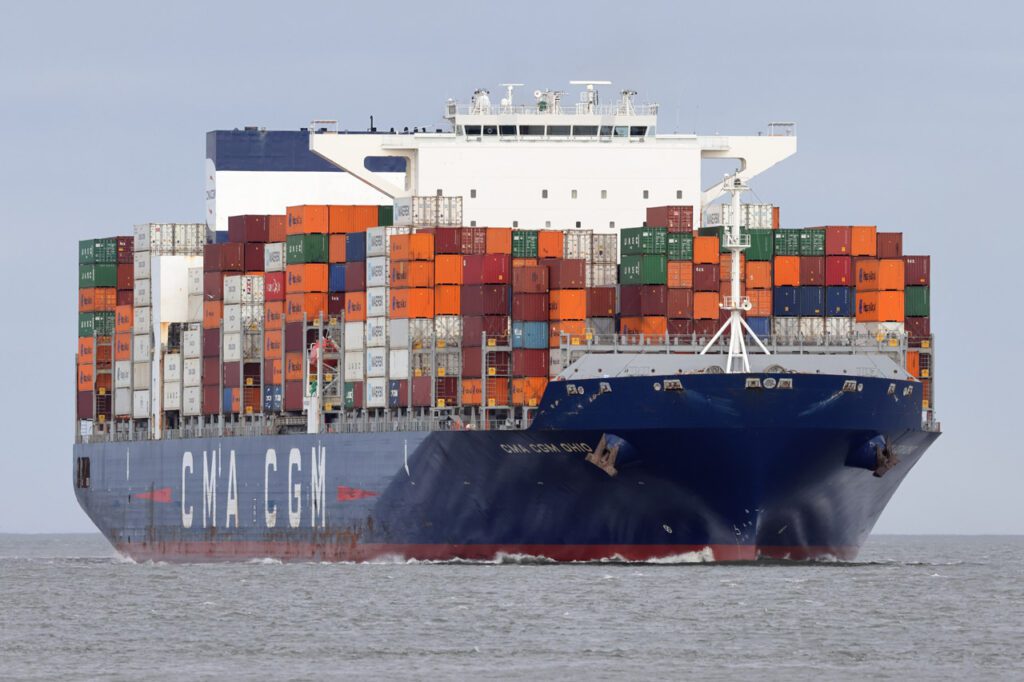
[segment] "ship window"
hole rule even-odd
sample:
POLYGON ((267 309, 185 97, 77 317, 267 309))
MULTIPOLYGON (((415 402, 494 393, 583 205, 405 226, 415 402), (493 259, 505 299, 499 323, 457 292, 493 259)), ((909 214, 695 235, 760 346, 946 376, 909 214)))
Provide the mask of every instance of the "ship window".
POLYGON ((596 136, 598 132, 598 126, 573 126, 573 135, 578 136, 596 136))
POLYGON ((472 219, 470 227, 476 227, 476 221, 472 219))
POLYGON ((629 129, 627 126, 614 126, 614 137, 625 137, 628 135, 629 129))
POLYGON ((613 128, 610 126, 600 126, 600 136, 611 136, 613 132, 613 128))
POLYGON ((545 221, 545 226, 546 228, 550 228, 551 226, 551 221, 545 221))
POLYGON ((571 190, 571 198, 573 199, 577 199, 578 197, 578 192, 576 189, 572 189, 574 190, 571 190))
POLYGON ((514 125, 500 125, 499 128, 499 132, 501 136, 508 136, 515 137, 517 134, 517 127, 514 125))
POLYGON ((477 125, 465 125, 465 131, 467 136, 479 136, 481 133, 481 126, 477 125))
POLYGON ((607 190, 601 190, 601 197, 602 199, 606 199, 607 197, 607 190))
POLYGON ((548 198, 548 191, 547 189, 543 189, 541 193, 543 199, 544 197, 544 199, 548 198))
POLYGON ((476 198, 477 196, 477 190, 475 189, 471 189, 470 192, 470 198, 476 198))
POLYGON ((647 130, 647 126, 632 126, 629 130, 629 135, 633 137, 642 137, 646 136, 647 130))
POLYGON ((523 136, 543 136, 545 132, 545 127, 536 125, 519 125, 519 134, 523 136))
POLYGON ((575 227, 578 228, 582 227, 581 226, 581 221, 576 221, 575 223, 575 227))
POLYGON ((548 126, 548 136, 570 136, 570 126, 564 125, 560 125, 554 126, 548 126))
POLYGON ((492 136, 497 135, 497 127, 492 125, 488 126, 483 126, 483 134, 488 136, 492 136))
POLYGON ((643 190, 643 197, 644 199, 648 199, 649 197, 649 191, 647 190, 643 190))
POLYGON ((514 221, 513 220, 512 225, 514 228, 518 228, 518 221, 514 221))
POLYGON ((615 223, 614 221, 610 221, 609 224, 609 228, 615 229, 615 223))
POLYGON ((683 194, 682 190, 677 190, 676 193, 676 199, 681 199, 683 198, 683 194))

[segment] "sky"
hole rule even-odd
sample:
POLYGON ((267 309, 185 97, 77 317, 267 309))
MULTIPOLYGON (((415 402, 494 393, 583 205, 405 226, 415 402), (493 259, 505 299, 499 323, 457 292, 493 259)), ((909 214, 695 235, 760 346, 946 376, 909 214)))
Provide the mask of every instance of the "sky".
POLYGON ((799 153, 753 180, 756 199, 780 205, 783 227, 831 224, 877 224, 882 231, 903 231, 906 252, 932 254, 932 328, 936 338, 935 403, 945 431, 897 492, 874 530, 885 533, 1024 533, 1019 383, 1021 233, 1020 195, 1024 184, 1019 158, 1024 146, 1024 46, 1018 34, 1024 11, 1017 3, 858 2, 854 3, 519 2, 515 3, 354 3, 188 2, 8 3, 0 27, 0 208, 5 246, 0 252, 0 286, 6 310, 0 335, 0 399, 6 431, 0 457, 0 532, 73 532, 93 529, 71 490, 78 239, 127 233, 138 223, 203 221, 205 132, 257 124, 273 129, 297 129, 315 118, 339 119, 343 128, 365 128, 372 113, 379 128, 417 123, 439 127, 443 101, 503 82, 524 82, 528 88, 564 88, 571 79, 606 79, 660 105, 660 131, 751 134, 778 120, 797 121, 799 153))

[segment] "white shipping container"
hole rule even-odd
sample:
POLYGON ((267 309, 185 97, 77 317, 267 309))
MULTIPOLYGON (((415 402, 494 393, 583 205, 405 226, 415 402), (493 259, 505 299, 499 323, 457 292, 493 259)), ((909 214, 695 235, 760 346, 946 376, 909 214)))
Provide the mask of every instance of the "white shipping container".
POLYGON ((280 272, 284 270, 285 266, 285 248, 283 243, 267 243, 264 247, 264 272, 280 272))
POLYGON ((378 348, 387 345, 388 338, 387 334, 388 326, 386 317, 368 317, 366 321, 366 348, 378 348))
POLYGON ((182 374, 182 355, 178 353, 168 353, 164 355, 163 381, 168 382, 180 382, 182 374))
POLYGON ((242 329, 242 315, 241 310, 242 306, 239 304, 225 304, 223 307, 223 331, 226 333, 239 333, 242 329))
POLYGON ((409 343, 413 349, 429 348, 433 342, 433 337, 436 323, 434 319, 413 319, 409 321, 409 343))
POLYGON ((202 385, 201 377, 202 371, 202 358, 186 358, 183 362, 183 380, 182 382, 185 387, 197 387, 202 385))
POLYGON ((146 419, 150 417, 150 412, 151 402, 149 389, 143 390, 134 390, 132 396, 132 417, 135 419, 146 419))
POLYGON ((184 416, 197 416, 201 414, 201 402, 202 390, 200 386, 185 386, 183 390, 181 411, 184 416))
POLYGON ((149 251, 156 255, 172 254, 174 250, 174 228, 173 224, 148 223, 135 226, 134 231, 134 251, 149 251))
POLYGON ((226 332, 223 336, 223 360, 225 363, 230 362, 240 362, 242 358, 241 354, 242 348, 242 335, 237 332, 226 332))
POLYGON ((618 235, 614 234, 595 234, 593 237, 593 243, 591 255, 591 261, 594 263, 603 263, 618 264, 618 235))
POLYGON ((182 401, 182 385, 178 382, 166 382, 163 387, 163 401, 162 405, 164 411, 177 411, 181 409, 182 401))
MULTIPOLYGON (((740 210, 741 220, 741 226, 753 229, 771 229, 773 225, 773 218, 774 206, 770 204, 741 204, 740 210)), ((702 211, 703 225, 712 227, 721 226, 731 226, 733 221, 732 216, 732 207, 731 203, 711 205, 702 211)))
POLYGON ((223 279, 223 301, 225 305, 239 304, 242 302, 241 285, 242 275, 225 275, 223 279))
POLYGON ((134 335, 132 342, 132 357, 133 361, 138 362, 150 361, 152 353, 152 343, 150 333, 134 335))
POLYGON ((606 263, 591 263, 586 266, 586 287, 593 287, 615 286, 617 284, 618 266, 614 264, 606 263))
POLYGON ((385 317, 388 313, 388 291, 387 287, 375 287, 366 291, 366 313, 367 317, 385 317))
POLYGON ((462 226, 463 216, 463 202, 461 196, 434 196, 428 195, 397 198, 394 203, 394 216, 393 221, 395 226, 419 226, 423 227, 436 226, 462 226))
POLYGON ((854 322, 854 333, 862 338, 857 340, 870 346, 889 339, 897 339, 905 334, 905 326, 903 322, 883 322, 861 323, 854 322))
MULTIPOLYGON (((442 347, 457 346, 461 345, 463 325, 461 316, 447 315, 442 316, 438 316, 434 318, 434 326, 435 336, 438 347, 442 347)), ((429 348, 429 340, 422 345, 429 348)))
POLYGON ((202 358, 202 333, 200 329, 185 329, 182 335, 182 344, 183 356, 186 358, 202 358))
POLYGON ((367 377, 386 377, 386 371, 387 351, 383 348, 367 348, 366 352, 365 371, 367 377))
POLYGON ((365 374, 364 370, 365 364, 363 351, 347 351, 344 356, 345 362, 344 379, 348 382, 354 382, 363 381, 365 374))
POLYGON ((133 333, 138 334, 148 334, 152 328, 152 309, 147 306, 136 306, 133 311, 133 333))
POLYGON ((135 362, 132 366, 132 385, 134 389, 140 389, 150 387, 152 382, 152 362, 135 362))
MULTIPOLYGON (((371 257, 387 256, 387 252, 386 227, 373 227, 366 230, 366 254, 368 262, 371 257)), ((367 269, 369 272, 369 265, 367 269)))
POLYGON ((387 407, 388 400, 387 391, 387 380, 383 378, 369 378, 366 383, 366 406, 369 408, 382 408, 387 407))
POLYGON ((241 302, 244 303, 263 305, 264 301, 264 279, 263 275, 243 275, 241 281, 241 302))
POLYGON ((131 416, 133 407, 132 400, 132 391, 130 387, 116 388, 114 392, 114 414, 118 416, 131 416))
MULTIPOLYGON (((388 328, 388 346, 391 348, 408 348, 410 335, 410 320, 406 319, 394 319, 389 321, 388 328)), ((433 320, 425 320, 432 325, 433 320)))
POLYGON ((174 235, 174 254, 187 255, 191 254, 198 255, 202 255, 203 247, 207 241, 207 228, 205 224, 197 223, 186 224, 180 223, 173 225, 174 235))
POLYGON ((394 380, 402 380, 409 378, 409 371, 410 349, 393 349, 389 351, 388 374, 389 379, 394 380))
POLYGON ((359 321, 357 322, 346 322, 344 329, 344 347, 346 351, 364 350, 364 322, 359 321))
POLYGON ((193 267, 188 269, 187 280, 188 296, 202 296, 204 292, 204 271, 202 267, 193 267))
POLYGON ((139 252, 137 251, 133 253, 133 279, 150 279, 152 275, 152 268, 151 253, 148 251, 139 252))
POLYGON ((119 360, 114 363, 114 384, 115 388, 131 388, 132 380, 132 368, 130 360, 119 360))
POLYGON ((378 287, 386 287, 389 282, 388 257, 383 256, 378 256, 374 257, 368 257, 366 263, 366 284, 367 288, 378 287))
POLYGON ((188 295, 186 322, 191 323, 201 323, 203 320, 203 305, 204 299, 202 295, 188 295))
POLYGON ((258 333, 244 333, 242 337, 243 351, 243 358, 245 361, 258 360, 260 357, 262 349, 262 334, 258 333))
POLYGON ((823 342, 825 327, 825 319, 820 317, 801 317, 800 320, 800 333, 804 343, 818 343, 823 342))
POLYGON ((799 336, 800 326, 800 322, 799 318, 793 317, 774 317, 772 320, 772 333, 775 338, 781 342, 794 340, 799 336))
POLYGON ((241 310, 241 324, 244 331, 251 332, 257 332, 263 328, 264 316, 264 311, 263 304, 244 303, 240 306, 241 310))
POLYGON ((853 332, 853 318, 843 317, 829 317, 825 319, 826 334, 830 337, 830 341, 847 338, 853 332))
POLYGON ((135 278, 133 286, 133 305, 139 307, 147 307, 153 304, 151 294, 152 293, 151 280, 147 279, 141 279, 135 278))
POLYGON ((589 261, 592 259, 592 254, 594 234, 592 230, 587 230, 573 229, 564 232, 563 245, 564 258, 571 259, 583 259, 589 261))

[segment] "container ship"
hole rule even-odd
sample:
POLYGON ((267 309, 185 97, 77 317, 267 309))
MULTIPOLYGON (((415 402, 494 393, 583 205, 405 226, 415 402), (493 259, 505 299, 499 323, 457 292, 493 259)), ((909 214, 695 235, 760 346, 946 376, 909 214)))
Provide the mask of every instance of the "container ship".
POLYGON ((449 99, 442 111, 449 129, 340 130, 335 121, 315 121, 302 131, 232 130, 207 134, 207 213, 205 222, 136 224, 131 234, 81 241, 73 486, 82 508, 118 551, 136 560, 208 561, 264 558, 313 561, 486 560, 520 554, 558 561, 853 559, 898 485, 941 432, 934 410, 934 345, 930 327, 930 258, 904 254, 903 234, 865 225, 783 228, 779 207, 741 201, 751 179, 797 151, 793 123, 771 124, 766 134, 722 137, 658 132, 657 105, 639 104, 627 89, 611 104, 600 103, 597 81, 580 81, 579 101, 565 104, 562 91, 536 90, 529 105, 514 104, 514 84, 495 105, 483 88, 465 106, 449 99), (700 166, 707 159, 737 159, 739 170, 704 189, 700 166))

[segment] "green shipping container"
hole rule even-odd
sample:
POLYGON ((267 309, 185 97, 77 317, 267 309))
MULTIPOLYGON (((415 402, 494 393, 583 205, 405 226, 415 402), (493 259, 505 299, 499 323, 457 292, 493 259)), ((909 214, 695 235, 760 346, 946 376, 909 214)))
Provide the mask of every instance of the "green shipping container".
POLYGON ((747 261, 768 261, 772 260, 774 253, 774 231, 770 230, 757 229, 749 232, 751 243, 750 247, 744 252, 747 261))
POLYGON ((515 258, 538 258, 538 232, 534 230, 512 230, 512 256, 515 258))
POLYGON ((800 231, 800 256, 825 256, 825 233, 824 229, 804 229, 800 231))
POLYGON ((88 265, 84 264, 79 267, 79 288, 112 287, 117 287, 117 264, 94 264, 88 265))
POLYGON ((95 254, 94 250, 95 240, 89 239, 79 241, 79 263, 83 265, 95 263, 95 254))
POLYGON ((774 255, 779 256, 799 256, 800 252, 801 230, 793 229, 781 229, 774 231, 774 255))
POLYGON ((907 286, 905 289, 905 315, 911 317, 926 317, 930 315, 930 291, 928 286, 907 286))
POLYGON ((667 228, 647 227, 626 228, 621 231, 620 244, 621 255, 667 255, 667 238, 668 232, 667 228))
POLYGON ((87 312, 85 313, 79 313, 79 337, 90 338, 94 336, 110 336, 114 334, 115 318, 114 312, 87 312))
POLYGON ((377 226, 393 226, 393 205, 380 205, 378 208, 378 217, 377 226))
POLYGON ((115 238, 107 238, 105 239, 98 239, 94 241, 94 263, 101 264, 117 264, 117 243, 115 238))
POLYGON ((320 263, 328 263, 328 234, 297 234, 287 236, 286 249, 286 263, 291 264, 320 263))
POLYGON ((669 233, 667 236, 667 248, 668 260, 677 261, 692 261, 693 257, 693 234, 669 233))
POLYGON ((620 284, 629 284, 662 285, 667 284, 667 256, 653 255, 626 255, 621 258, 620 269, 620 284))
POLYGON ((345 409, 353 409, 356 407, 355 394, 356 384, 352 382, 344 382, 344 405, 345 409))

